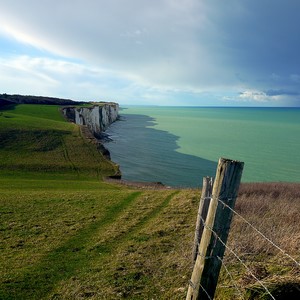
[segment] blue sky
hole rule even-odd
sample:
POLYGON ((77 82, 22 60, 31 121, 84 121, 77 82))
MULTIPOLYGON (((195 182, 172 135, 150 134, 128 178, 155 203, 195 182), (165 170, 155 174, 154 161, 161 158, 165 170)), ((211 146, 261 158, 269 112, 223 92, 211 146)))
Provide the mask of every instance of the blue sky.
POLYGON ((300 106, 300 39, 298 31, 300 27, 300 1, 296 0, 134 0, 25 0, 0 0, 0 93, 41 95, 68 98, 79 100, 98 100, 115 101, 121 104, 171 105, 272 106, 300 106))

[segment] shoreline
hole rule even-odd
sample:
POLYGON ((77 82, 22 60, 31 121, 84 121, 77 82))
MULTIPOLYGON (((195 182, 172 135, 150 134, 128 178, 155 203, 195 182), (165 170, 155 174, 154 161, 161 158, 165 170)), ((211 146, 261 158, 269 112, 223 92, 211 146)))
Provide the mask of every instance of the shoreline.
POLYGON ((115 142, 105 145, 111 153, 112 158, 121 166, 122 176, 125 180, 142 181, 159 181, 172 186, 187 186, 197 187, 202 183, 202 176, 215 176, 217 162, 219 157, 227 157, 245 162, 245 168, 241 182, 300 182, 300 178, 297 168, 299 164, 299 156, 297 152, 299 148, 299 142, 295 137, 299 128, 299 111, 275 109, 267 112, 259 108, 257 112, 243 109, 236 110, 226 109, 226 111, 214 109, 182 110, 181 109, 132 107, 125 110, 121 107, 120 114, 126 118, 126 122, 114 124, 106 131, 111 134, 115 142), (203 130, 208 123, 209 131, 203 130), (176 122, 176 117, 181 123, 176 122))
POLYGON ((121 180, 122 175, 120 169, 119 165, 113 161, 111 159, 109 150, 104 146, 102 141, 96 137, 95 136, 88 127, 87 125, 81 125, 75 124, 78 125, 80 129, 80 133, 82 137, 88 140, 88 141, 96 146, 98 150, 103 156, 106 160, 107 160, 117 169, 115 174, 108 177, 108 178, 116 180, 121 180))
MULTIPOLYGON (((264 196, 270 194, 277 199, 284 189, 287 196, 288 195, 293 192, 298 191, 300 198, 300 182, 240 182, 239 195, 246 194, 255 194, 258 196, 264 196)), ((108 177, 104 179, 104 182, 116 184, 122 186, 130 187, 139 189, 150 190, 201 190, 203 187, 187 187, 171 186, 165 185, 160 182, 147 182, 135 181, 120 179, 116 179, 108 177)))

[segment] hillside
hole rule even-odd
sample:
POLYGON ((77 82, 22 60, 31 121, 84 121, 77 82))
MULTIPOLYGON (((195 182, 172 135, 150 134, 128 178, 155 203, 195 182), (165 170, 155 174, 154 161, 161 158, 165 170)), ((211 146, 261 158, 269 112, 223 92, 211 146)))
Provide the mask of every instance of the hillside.
POLYGON ((58 105, 22 104, 0 111, 0 153, 1 157, 0 166, 1 173, 20 175, 44 177, 58 177, 82 179, 89 177, 101 179, 102 177, 115 175, 118 171, 118 167, 113 163, 103 158, 103 157, 91 140, 85 139, 79 126, 68 122, 63 118, 58 105))
MULTIPOLYGON (((106 176, 115 175, 118 170, 116 165, 105 159, 94 144, 83 136, 78 126, 68 122, 62 117, 58 105, 20 104, 0 110, 0 250, 0 299, 184 299, 192 270, 191 254, 200 195, 200 190, 155 188, 146 186, 125 185, 103 181, 106 176)), ((249 270, 270 289, 276 299, 298 299, 300 288, 300 269, 275 247, 260 237, 239 218, 235 216, 227 246, 235 250, 249 268, 245 269, 230 252, 226 253, 217 292, 216 299, 271 299, 254 278, 250 276, 249 270), (227 274, 228 269, 234 280, 227 274)), ((300 217, 300 184, 242 184, 235 209, 279 246, 299 261, 300 233, 299 225, 300 217)))

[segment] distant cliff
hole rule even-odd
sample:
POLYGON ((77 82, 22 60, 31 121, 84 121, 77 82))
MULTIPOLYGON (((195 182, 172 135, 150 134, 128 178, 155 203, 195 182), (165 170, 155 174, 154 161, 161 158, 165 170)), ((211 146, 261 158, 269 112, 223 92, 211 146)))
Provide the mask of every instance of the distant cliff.
POLYGON ((100 137, 102 132, 106 130, 110 124, 117 120, 118 116, 119 109, 119 105, 116 103, 99 103, 101 104, 96 104, 90 107, 64 107, 62 110, 64 115, 71 121, 79 125, 86 125, 97 139, 100 137))

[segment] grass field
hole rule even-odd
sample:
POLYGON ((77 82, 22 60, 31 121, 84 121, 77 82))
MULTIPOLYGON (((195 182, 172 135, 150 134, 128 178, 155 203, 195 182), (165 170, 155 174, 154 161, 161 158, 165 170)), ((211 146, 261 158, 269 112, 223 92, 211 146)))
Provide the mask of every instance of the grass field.
MULTIPOLYGON (((157 193, 119 188, 104 183, 90 182, 86 183, 64 182, 67 187, 53 187, 53 183, 43 185, 39 182, 32 181, 28 184, 27 180, 25 189, 20 185, 9 191, 1 184, 1 236, 1 272, 2 278, 0 299, 37 299, 59 297, 66 299, 84 298, 106 299, 118 297, 150 294, 159 296, 161 294, 160 279, 153 285, 153 272, 161 277, 166 270, 161 269, 160 260, 168 257, 180 240, 167 232, 165 226, 157 226, 159 222, 164 223, 164 210, 178 204, 178 191, 161 191, 157 193)), ((167 218, 172 221, 167 228, 173 232, 186 224, 176 224, 171 215, 167 218), (170 229, 171 224, 176 227, 170 229)), ((172 274, 167 275, 170 286, 177 274, 176 266, 171 268, 172 274)))
POLYGON ((36 175, 44 177, 51 176, 57 177, 61 176, 76 179, 96 178, 100 179, 104 176, 114 175, 117 171, 116 165, 104 159, 101 154, 93 144, 84 139, 79 127, 66 121, 60 112, 58 106, 52 105, 28 105, 18 105, 10 110, 0 110, 0 171, 7 172, 8 176, 12 171, 14 176, 19 173, 22 177, 36 175))
MULTIPOLYGON (((65 121, 61 116, 57 106, 37 105, 18 105, 12 110, 0 110, 0 299, 184 299, 192 270, 191 254, 200 195, 200 190, 150 189, 124 186, 103 181, 103 177, 115 174, 116 166, 104 159, 93 144, 84 139, 78 127, 65 121)), ((236 210, 272 240, 299 261, 300 237, 300 184, 242 184, 236 210)), ((238 218, 234 217, 228 244, 245 262, 256 276, 268 286, 277 299, 298 299, 300 288, 300 269, 284 255, 254 232, 238 218)), ((224 261, 243 297, 239 295, 226 271, 223 267, 215 299, 269 299, 262 289, 232 254, 227 252, 224 261)))

